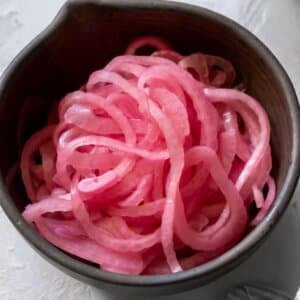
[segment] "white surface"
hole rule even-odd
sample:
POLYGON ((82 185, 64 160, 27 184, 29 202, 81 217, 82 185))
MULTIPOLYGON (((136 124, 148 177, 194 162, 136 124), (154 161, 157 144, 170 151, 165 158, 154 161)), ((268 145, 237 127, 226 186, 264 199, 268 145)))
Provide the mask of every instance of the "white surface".
MULTIPOLYGON (((94 289, 65 275, 53 267, 37 255, 23 240, 9 222, 0 208, 0 243, 1 247, 0 264, 0 300, 47 300, 71 300, 75 299, 86 300, 117 300, 118 298, 105 292, 94 289)), ((300 204, 297 200, 300 190, 296 192, 293 202, 281 222, 266 243, 248 260, 237 269, 208 286, 185 293, 167 297, 160 297, 156 299, 173 300, 189 299, 218 300, 223 299, 226 289, 236 284, 248 281, 264 282, 295 295, 300 279, 300 204)), ((300 1, 296 0, 195 0, 183 1, 201 5, 224 14, 237 21, 252 31, 269 46, 287 70, 294 83, 299 96, 300 72, 300 18, 300 1)), ((0 74, 17 53, 50 22, 65 0, 0 0, 0 74)), ((134 298, 123 296, 124 300, 134 298)))

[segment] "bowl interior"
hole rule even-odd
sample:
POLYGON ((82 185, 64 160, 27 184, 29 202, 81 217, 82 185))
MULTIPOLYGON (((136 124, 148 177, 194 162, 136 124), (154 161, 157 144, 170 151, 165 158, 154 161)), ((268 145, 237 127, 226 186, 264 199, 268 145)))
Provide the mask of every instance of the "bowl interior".
MULTIPOLYGON (((0 171, 3 178, 9 176, 11 168, 18 159, 24 142, 32 133, 45 124, 47 114, 52 102, 60 99, 65 94, 78 88, 87 81, 88 75, 93 71, 102 67, 113 57, 122 54, 131 40, 135 37, 143 35, 158 35, 166 38, 179 52, 186 54, 198 51, 219 55, 228 59, 233 63, 239 75, 247 84, 247 91, 261 102, 269 116, 272 128, 273 171, 279 192, 284 182, 289 168, 293 142, 291 111, 286 102, 286 93, 280 81, 280 74, 276 73, 263 53, 254 38, 247 39, 245 31, 224 24, 223 19, 208 12, 176 5, 163 5, 158 8, 150 5, 122 5, 121 0, 118 5, 99 5, 92 3, 78 4, 74 2, 62 10, 56 26, 52 26, 50 31, 36 41, 20 56, 7 73, 2 86, 0 108, 0 135, 3 142, 0 148, 0 171)), ((28 201, 20 177, 7 186, 13 202, 21 213, 28 201)))

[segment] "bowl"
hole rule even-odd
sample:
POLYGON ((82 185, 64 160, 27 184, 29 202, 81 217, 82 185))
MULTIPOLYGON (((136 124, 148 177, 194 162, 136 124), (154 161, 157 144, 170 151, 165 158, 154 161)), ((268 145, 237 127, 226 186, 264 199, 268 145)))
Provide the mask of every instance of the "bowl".
POLYGON ((300 123, 299 108, 295 92, 286 73, 274 56, 255 36, 231 20, 203 8, 171 2, 157 1, 125 1, 121 0, 81 1, 72 0, 67 2, 51 25, 23 50, 5 71, 0 84, 0 135, 3 142, 0 148, 1 196, 1 205, 8 217, 16 228, 35 250, 51 263, 73 277, 98 287, 121 293, 139 293, 148 295, 173 293, 190 289, 210 282, 234 268, 258 248, 278 222, 289 202, 297 182, 300 167, 299 144, 300 123), (9 177, 24 142, 36 129, 41 128, 46 117, 46 112, 53 101, 59 99, 68 92, 77 89, 86 80, 91 72, 104 66, 111 58, 122 53, 132 38, 146 34, 157 35, 167 38, 179 52, 186 53, 201 51, 222 56, 232 61, 239 74, 247 83, 248 93, 260 100, 269 115, 272 128, 272 136, 271 140, 274 162, 273 172, 278 188, 276 200, 267 217, 240 242, 221 256, 203 265, 176 274, 149 276, 132 276, 110 273, 68 255, 43 239, 22 217, 21 213, 28 201, 20 177, 16 176, 8 185, 4 179, 9 177), (25 102, 31 104, 23 108, 25 102))

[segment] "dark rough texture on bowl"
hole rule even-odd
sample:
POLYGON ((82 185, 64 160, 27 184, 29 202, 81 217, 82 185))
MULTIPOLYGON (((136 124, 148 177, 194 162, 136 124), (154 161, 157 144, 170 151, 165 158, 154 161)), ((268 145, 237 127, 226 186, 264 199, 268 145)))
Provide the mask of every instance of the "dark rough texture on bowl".
POLYGON ((62 9, 54 22, 25 49, 12 63, 4 74, 0 83, 0 134, 2 142, 0 149, 1 192, 0 197, 1 205, 12 222, 27 241, 43 256, 54 265, 76 278, 96 286, 112 290, 150 294, 172 293, 189 289, 207 283, 238 265, 257 248, 277 222, 287 206, 294 190, 299 172, 299 109, 296 95, 287 75, 275 58, 252 34, 228 19, 204 9, 184 4, 155 1, 104 1, 73 1, 68 2, 62 9), (135 37, 146 34, 157 35, 167 38, 180 53, 190 53, 198 51, 220 55, 232 61, 239 74, 247 83, 248 92, 260 101, 269 114, 272 128, 272 147, 274 162, 273 173, 275 177, 278 189, 277 199, 271 211, 260 226, 247 235, 240 243, 220 257, 206 264, 181 273, 161 276, 123 276, 102 271, 93 266, 75 259, 57 249, 42 238, 23 220, 20 213, 28 202, 20 178, 15 179, 9 187, 3 181, 9 169, 17 160, 24 141, 36 130, 44 125, 48 110, 53 101, 58 100, 66 93, 78 88, 85 82, 91 72, 102 67, 114 56, 122 54, 130 41, 135 37))

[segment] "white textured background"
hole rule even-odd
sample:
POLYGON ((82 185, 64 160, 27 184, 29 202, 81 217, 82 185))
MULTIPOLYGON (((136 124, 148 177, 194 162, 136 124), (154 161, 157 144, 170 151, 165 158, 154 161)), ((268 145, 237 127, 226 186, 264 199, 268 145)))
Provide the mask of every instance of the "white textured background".
MULTIPOLYGON (((0 300, 9 300, 116 300, 120 298, 81 283, 65 275, 53 267, 37 255, 23 240, 9 222, 0 208, 0 300)), ((248 260, 238 268, 208 286, 185 293, 172 296, 156 298, 163 300, 180 300, 184 299, 219 300, 223 299, 227 288, 246 281, 253 281, 265 283, 284 290, 295 296, 300 281, 300 203, 298 199, 300 189, 298 188, 291 205, 281 222, 266 243, 248 260)), ((275 54, 287 70, 300 96, 300 0, 188 0, 183 2, 188 2, 206 7, 219 12, 235 20, 257 35, 275 54)), ((0 0, 0 74, 19 51, 43 29, 47 26, 65 1, 61 0, 0 0)), ((123 296, 123 300, 134 298, 123 296)))

